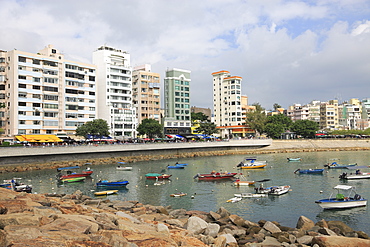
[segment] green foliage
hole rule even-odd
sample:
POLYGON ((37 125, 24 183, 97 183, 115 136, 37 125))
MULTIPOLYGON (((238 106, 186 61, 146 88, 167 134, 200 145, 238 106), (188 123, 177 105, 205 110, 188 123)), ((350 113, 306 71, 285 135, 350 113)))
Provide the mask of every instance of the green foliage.
POLYGON ((282 106, 276 103, 274 103, 273 105, 273 109, 276 111, 278 108, 282 108, 280 107, 282 106))
POLYGON ((201 112, 193 113, 192 111, 191 115, 191 119, 192 121, 199 120, 202 122, 204 121, 208 121, 208 116, 201 112))
POLYGON ((76 135, 81 136, 87 137, 87 135, 100 136, 109 136, 109 128, 108 124, 105 120, 101 119, 95 119, 92 121, 86 122, 84 125, 77 127, 76 131, 76 135))
POLYGON ((284 125, 276 123, 267 123, 265 126, 265 133, 266 133, 268 137, 275 139, 276 139, 280 138, 281 134, 285 131, 284 129, 284 125))
POLYGON ((255 130, 258 134, 262 134, 263 133, 265 128, 265 124, 267 123, 267 117, 265 113, 264 114, 264 109, 259 103, 255 103, 252 105, 256 107, 256 109, 255 111, 246 113, 246 125, 248 125, 251 129, 255 130))
POLYGON ((197 128, 196 129, 197 132, 202 134, 211 135, 218 132, 217 126, 214 123, 210 122, 201 122, 197 128))
POLYGON ((370 129, 368 129, 364 131, 360 130, 336 130, 331 132, 330 134, 335 135, 363 135, 361 134, 367 135, 370 134, 370 129), (366 133, 367 131, 367 134, 366 133))
POLYGON ((8 142, 4 141, 2 144, 2 146, 10 146, 10 142, 8 142))
POLYGON ((0 108, 5 108, 6 106, 6 104, 4 103, 0 103, 0 108))
POLYGON ((138 134, 141 135, 146 135, 150 138, 158 137, 162 137, 163 135, 163 127, 159 122, 154 119, 143 119, 141 124, 137 127, 138 134))
POLYGON ((317 123, 313 121, 309 120, 296 120, 291 126, 291 131, 295 132, 298 135, 300 135, 305 138, 313 138, 315 137, 315 133, 319 130, 319 127, 317 123))

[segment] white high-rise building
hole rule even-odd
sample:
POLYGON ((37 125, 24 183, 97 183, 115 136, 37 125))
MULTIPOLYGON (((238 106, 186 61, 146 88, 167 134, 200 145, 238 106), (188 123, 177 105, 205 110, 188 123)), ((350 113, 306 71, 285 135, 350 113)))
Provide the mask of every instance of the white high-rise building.
POLYGON ((135 108, 133 107, 132 92, 132 69, 130 65, 130 53, 106 46, 102 46, 93 52, 93 64, 95 64, 97 68, 97 84, 98 114, 97 118, 106 120, 110 127, 110 132, 113 137, 119 140, 137 137, 136 134, 137 121, 135 108))
POLYGON ((219 126, 222 131, 222 136, 226 138, 230 138, 234 136, 244 136, 244 130, 241 131, 241 126, 245 124, 243 115, 242 113, 243 111, 241 103, 242 99, 241 88, 242 77, 238 76, 231 76, 229 71, 222 70, 224 71, 220 71, 212 73, 213 79, 213 106, 214 120, 216 125, 219 126))

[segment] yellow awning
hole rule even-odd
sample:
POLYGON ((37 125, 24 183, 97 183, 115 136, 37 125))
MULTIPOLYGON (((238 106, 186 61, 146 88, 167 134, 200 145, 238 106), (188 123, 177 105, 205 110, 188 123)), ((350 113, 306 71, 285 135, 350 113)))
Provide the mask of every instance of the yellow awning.
POLYGON ((19 135, 14 137, 18 140, 22 142, 41 142, 39 143, 46 142, 62 142, 64 141, 54 135, 19 135))

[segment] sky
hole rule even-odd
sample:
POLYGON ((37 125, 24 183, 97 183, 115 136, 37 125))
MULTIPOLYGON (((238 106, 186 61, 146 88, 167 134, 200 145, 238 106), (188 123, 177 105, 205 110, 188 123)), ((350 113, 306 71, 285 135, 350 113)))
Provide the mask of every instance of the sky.
POLYGON ((34 53, 51 44, 63 53, 67 59, 88 63, 92 63, 92 53, 100 46, 107 45, 130 53, 132 67, 151 63, 152 71, 161 74, 162 84, 166 69, 178 68, 191 71, 191 106, 213 108, 212 73, 223 70, 229 71, 231 76, 242 76, 242 94, 248 96, 249 104, 259 103, 266 109, 272 109, 275 103, 285 108, 294 104, 306 104, 314 100, 326 101, 336 99, 341 102, 354 98, 361 99, 370 98, 370 0, 212 0, 94 0, 0 0, 0 14, 2 21, 0 27, 0 50, 10 51, 14 49, 34 53))

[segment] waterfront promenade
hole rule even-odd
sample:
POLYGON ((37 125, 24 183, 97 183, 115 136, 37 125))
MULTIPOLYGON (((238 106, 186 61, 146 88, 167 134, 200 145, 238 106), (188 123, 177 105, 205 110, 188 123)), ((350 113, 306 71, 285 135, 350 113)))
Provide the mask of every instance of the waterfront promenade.
POLYGON ((129 144, 95 145, 63 146, 54 147, 52 146, 41 147, 18 147, 0 148, 0 171, 5 169, 11 171, 6 167, 11 167, 18 166, 17 171, 26 169, 30 166, 36 169, 41 169, 51 163, 58 164, 65 163, 69 161, 73 161, 79 164, 83 164, 87 162, 96 164, 109 162, 124 161, 133 162, 138 161, 160 159, 167 159, 183 157, 191 157, 217 155, 248 154, 254 155, 268 153, 278 153, 332 151, 345 151, 370 150, 370 140, 364 139, 341 139, 287 140, 255 139, 243 139, 218 142, 195 142, 161 143, 129 144))

